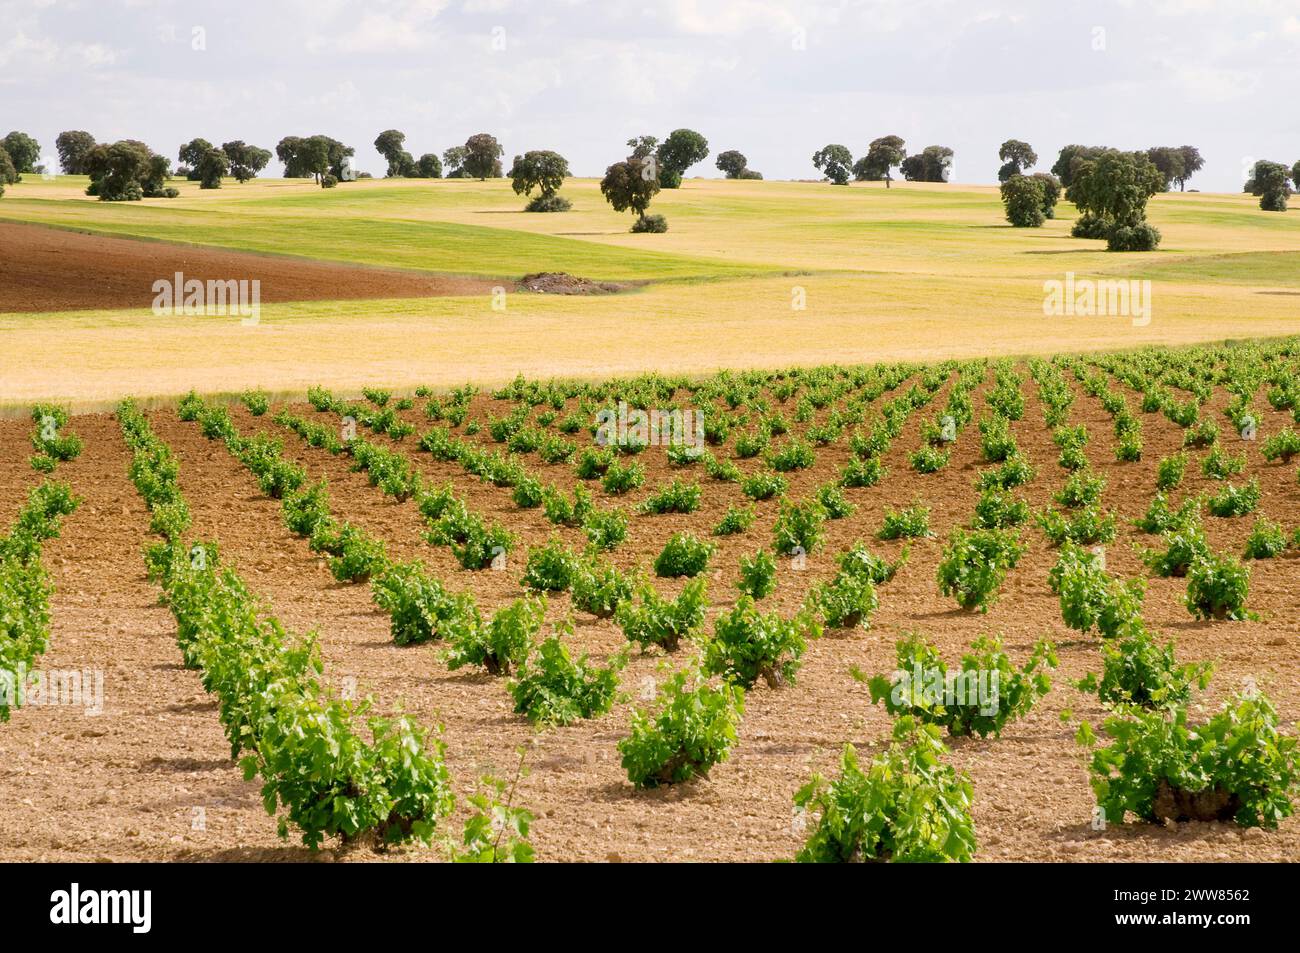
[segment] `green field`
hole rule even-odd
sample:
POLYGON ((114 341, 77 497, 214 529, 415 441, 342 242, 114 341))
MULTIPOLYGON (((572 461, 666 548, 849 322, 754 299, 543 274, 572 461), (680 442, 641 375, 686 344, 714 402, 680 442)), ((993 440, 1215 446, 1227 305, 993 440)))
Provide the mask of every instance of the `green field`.
POLYGON ((688 179, 680 190, 660 192, 652 207, 671 223, 666 235, 630 235, 631 216, 612 212, 592 179, 569 180, 563 190, 575 207, 565 214, 528 214, 506 180, 364 180, 323 191, 307 180, 264 179, 205 193, 183 181, 179 199, 114 205, 86 198, 83 178, 29 176, 0 198, 0 218, 114 235, 509 280, 531 272, 554 271, 642 285, 627 294, 588 298, 512 295, 504 312, 479 297, 267 305, 256 329, 222 318, 157 318, 147 311, 1 315, 0 401, 12 404, 50 396, 92 405, 131 392, 150 396, 261 385, 280 392, 327 378, 343 389, 382 380, 395 386, 505 380, 517 374, 599 376, 647 369, 703 371, 722 367, 1034 353, 1277 335, 1300 330, 1293 290, 1300 282, 1300 216, 1262 213, 1249 195, 1163 193, 1151 199, 1149 217, 1165 236, 1158 252, 1118 255, 1068 235, 1075 211, 1066 202, 1042 229, 1014 229, 1006 225, 995 186, 860 183, 846 188, 820 183, 688 179), (1122 317, 1044 318, 1044 282, 1067 274, 1152 280, 1153 321, 1141 328, 1122 317))

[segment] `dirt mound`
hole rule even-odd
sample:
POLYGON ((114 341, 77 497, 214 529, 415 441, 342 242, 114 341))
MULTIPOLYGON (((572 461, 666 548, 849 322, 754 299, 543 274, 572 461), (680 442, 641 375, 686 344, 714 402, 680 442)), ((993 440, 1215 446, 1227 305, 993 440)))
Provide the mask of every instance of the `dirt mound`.
POLYGON ((319 300, 348 300, 488 294, 500 281, 350 265, 125 238, 108 237, 34 225, 0 222, 0 247, 5 248, 4 274, 0 282, 0 313, 151 307, 154 281, 173 281, 176 272, 201 281, 260 280, 260 299, 262 303, 319 300))
POLYGON ((524 276, 520 283, 521 289, 533 292, 567 295, 588 295, 616 293, 625 290, 629 285, 611 282, 598 282, 564 273, 543 272, 524 276))

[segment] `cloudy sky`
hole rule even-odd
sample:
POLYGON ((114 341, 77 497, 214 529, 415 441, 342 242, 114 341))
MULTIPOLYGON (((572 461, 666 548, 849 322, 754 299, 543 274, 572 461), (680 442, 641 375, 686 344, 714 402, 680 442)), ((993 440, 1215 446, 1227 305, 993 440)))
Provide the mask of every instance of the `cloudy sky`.
MULTIPOLYGON (((1300 0, 639 0, 0 0, 0 126, 28 131, 52 157, 54 136, 65 128, 87 129, 103 140, 138 138, 174 158, 180 143, 198 135, 216 142, 239 138, 271 149, 283 135, 325 133, 356 147, 359 167, 381 175, 385 166, 371 147, 376 133, 393 126, 405 131, 411 153, 439 152, 481 130, 496 134, 510 156, 530 148, 552 148, 567 156, 576 175, 595 175, 624 155, 626 138, 689 126, 705 134, 714 153, 739 148, 769 178, 814 178, 809 156, 827 142, 843 143, 859 156, 872 138, 890 133, 904 136, 910 152, 936 142, 954 148, 956 182, 995 182, 998 143, 1012 137, 1030 141, 1046 167, 1069 141, 1129 148, 1190 143, 1200 148, 1208 163, 1191 185, 1207 190, 1239 190, 1244 167, 1258 157, 1293 163, 1300 155, 1300 0)), ((717 176, 710 158, 691 173, 717 176)))

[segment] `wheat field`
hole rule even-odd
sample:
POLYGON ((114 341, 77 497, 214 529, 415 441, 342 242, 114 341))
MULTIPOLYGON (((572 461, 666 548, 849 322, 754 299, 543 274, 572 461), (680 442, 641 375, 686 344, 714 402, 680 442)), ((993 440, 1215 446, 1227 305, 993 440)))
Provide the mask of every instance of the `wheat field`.
POLYGON ((651 206, 671 223, 666 235, 629 234, 630 216, 613 213, 593 179, 569 179, 562 192, 575 206, 565 214, 528 214, 506 180, 360 180, 328 191, 302 180, 264 179, 207 192, 182 181, 180 198, 117 205, 88 199, 83 178, 29 176, 0 199, 0 218, 101 234, 498 280, 505 294, 381 300, 266 303, 255 327, 225 316, 155 316, 144 293, 139 308, 49 313, 0 313, 0 406, 17 407, 48 397, 96 410, 128 392, 147 398, 260 387, 287 393, 326 379, 345 391, 382 378, 397 388, 497 382, 524 375, 589 377, 645 371, 705 372, 717 369, 1098 350, 1289 334, 1300 328, 1300 218, 1262 214, 1250 195, 1175 193, 1154 196, 1148 214, 1165 237, 1157 253, 1115 255, 1068 234, 1075 210, 1066 202, 1042 229, 1012 229, 1004 221, 996 187, 953 184, 812 183, 688 179, 680 190, 660 192, 651 206), (1067 276, 1150 281, 1151 321, 1139 326, 1125 316, 1045 317, 1044 284, 1067 276), (517 278, 539 271, 560 271, 590 279, 627 283, 619 294, 565 297, 515 292, 517 278))

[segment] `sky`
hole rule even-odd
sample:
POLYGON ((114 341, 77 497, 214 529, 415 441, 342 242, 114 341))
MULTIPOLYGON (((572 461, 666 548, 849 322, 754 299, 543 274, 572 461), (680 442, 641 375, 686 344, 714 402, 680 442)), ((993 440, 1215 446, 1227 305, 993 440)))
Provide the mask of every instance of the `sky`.
POLYGON ((1300 0, 808 0, 72 0, 0 0, 0 134, 16 128, 35 136, 53 163, 55 136, 64 129, 86 129, 102 141, 137 138, 174 160, 180 144, 198 135, 216 143, 238 138, 272 150, 282 136, 324 133, 357 148, 356 167, 382 176, 385 166, 372 146, 379 131, 400 128, 413 155, 442 151, 478 132, 492 132, 510 157, 530 149, 552 149, 567 157, 574 175, 597 175, 627 154, 626 139, 689 126, 708 138, 712 155, 687 175, 717 176, 716 153, 738 148, 766 178, 818 178, 810 156, 826 143, 844 143, 856 157, 879 135, 899 134, 911 153, 934 143, 954 149, 953 182, 996 182, 998 145, 1008 137, 1029 141, 1047 170, 1063 144, 1077 143, 1132 149, 1189 143, 1200 148, 1207 165, 1188 185, 1207 191, 1239 191, 1247 168, 1260 157, 1293 165, 1300 153, 1300 0))

